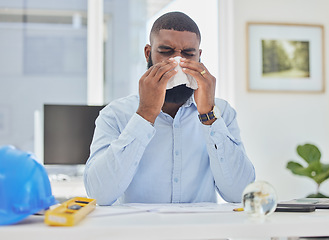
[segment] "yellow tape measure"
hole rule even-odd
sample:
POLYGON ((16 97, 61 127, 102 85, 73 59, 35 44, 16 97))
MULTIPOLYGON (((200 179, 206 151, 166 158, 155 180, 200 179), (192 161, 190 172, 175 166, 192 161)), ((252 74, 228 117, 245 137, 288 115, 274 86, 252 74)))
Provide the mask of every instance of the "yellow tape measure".
POLYGON ((75 225, 87 215, 96 208, 96 200, 94 199, 85 198, 79 197, 75 197, 50 210, 46 211, 45 216, 45 223, 52 226, 71 226, 75 225))

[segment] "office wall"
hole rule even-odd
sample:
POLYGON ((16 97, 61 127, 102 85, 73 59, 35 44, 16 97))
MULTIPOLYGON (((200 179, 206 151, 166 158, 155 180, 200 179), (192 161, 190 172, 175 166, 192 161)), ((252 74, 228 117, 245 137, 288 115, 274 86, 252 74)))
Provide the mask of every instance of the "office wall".
MULTIPOLYGON (((246 67, 246 22, 250 21, 261 22, 324 24, 325 30, 325 53, 326 85, 328 85, 329 67, 329 20, 328 15, 329 1, 323 0, 234 0, 234 51, 235 84, 234 95, 235 104, 238 114, 238 119, 241 129, 241 133, 248 154, 255 166, 258 180, 265 180, 271 183, 276 189, 280 199, 303 197, 316 191, 315 182, 308 178, 294 175, 286 169, 286 165, 289 160, 295 160, 304 165, 304 161, 296 154, 296 145, 310 143, 316 144, 322 153, 322 161, 329 164, 329 99, 328 88, 324 94, 258 93, 247 92, 246 67)), ((324 183, 320 190, 329 196, 329 181, 324 183)))
MULTIPOLYGON (((77 28, 73 20, 71 24, 55 24, 47 22, 41 23, 23 21, 23 15, 21 21, 15 22, 2 16, 0 22, 0 145, 10 144, 27 151, 34 151, 35 140, 34 131, 34 110, 42 111, 44 104, 87 104, 87 26, 83 24, 77 28)), ((103 102, 107 103, 114 99, 138 92, 138 80, 147 67, 143 53, 146 35, 147 0, 104 0, 104 13, 106 21, 105 42, 105 56, 104 67, 105 71, 104 90, 106 96, 103 102)), ((52 18, 64 16, 73 10, 83 14, 87 14, 87 0, 71 0, 58 2, 37 0, 18 1, 0 0, 0 10, 9 9, 24 9, 41 14, 46 10, 58 14, 52 18)))
POLYGON ((23 150, 34 151, 34 110, 42 111, 44 103, 71 104, 85 104, 87 100, 87 78, 86 74, 87 58, 87 32, 86 25, 81 24, 49 23, 56 18, 61 19, 67 11, 85 12, 87 5, 87 0, 67 1, 56 4, 50 1, 35 0, 27 1, 16 1, 0 0, 0 8, 4 14, 4 9, 12 16, 3 15, 0 22, 0 141, 0 145, 11 144, 23 150), (56 15, 44 22, 31 21, 28 15, 24 20, 22 15, 15 16, 13 9, 18 11, 21 9, 31 10, 36 14, 47 15, 42 11, 56 11, 56 15))
POLYGON ((68 31, 65 26, 54 28, 47 26, 35 26, 24 29, 23 24, 16 23, 10 24, 2 23, 0 27, 0 66, 0 145, 7 144, 14 145, 24 150, 33 151, 34 131, 34 110, 42 110, 43 103, 60 103, 81 104, 86 102, 86 93, 87 89, 85 68, 86 64, 86 59, 80 58, 80 61, 72 61, 72 55, 78 57, 87 51, 84 46, 86 43, 86 29, 71 30, 69 36, 63 37, 63 33, 68 31))

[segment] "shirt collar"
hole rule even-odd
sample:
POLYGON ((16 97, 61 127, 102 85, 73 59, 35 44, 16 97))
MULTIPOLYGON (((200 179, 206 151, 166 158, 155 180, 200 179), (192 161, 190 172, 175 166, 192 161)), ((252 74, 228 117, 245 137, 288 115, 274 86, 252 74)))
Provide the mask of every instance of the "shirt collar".
MULTIPOLYGON (((189 99, 181 106, 181 108, 184 107, 184 108, 191 107, 193 104, 197 110, 197 106, 194 98, 194 92, 189 99)), ((161 112, 162 113, 163 113, 162 109, 161 112)))
POLYGON ((197 107, 194 97, 194 92, 189 99, 181 106, 184 107, 189 107, 193 104, 196 108, 197 107))

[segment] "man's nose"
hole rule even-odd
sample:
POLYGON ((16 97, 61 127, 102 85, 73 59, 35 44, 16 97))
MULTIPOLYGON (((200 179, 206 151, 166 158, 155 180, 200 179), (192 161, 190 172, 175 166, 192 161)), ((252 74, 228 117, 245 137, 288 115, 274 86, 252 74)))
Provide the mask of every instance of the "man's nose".
POLYGON ((173 53, 173 58, 179 56, 179 57, 183 57, 182 54, 181 50, 175 50, 174 55, 173 53))

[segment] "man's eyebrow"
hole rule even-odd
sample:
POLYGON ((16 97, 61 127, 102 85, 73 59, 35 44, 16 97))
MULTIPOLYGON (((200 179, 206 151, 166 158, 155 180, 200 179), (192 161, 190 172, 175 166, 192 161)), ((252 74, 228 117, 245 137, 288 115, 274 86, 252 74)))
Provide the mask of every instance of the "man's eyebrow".
POLYGON ((189 52, 196 51, 196 49, 194 48, 185 48, 187 49, 183 49, 182 51, 189 52))

